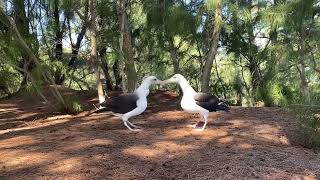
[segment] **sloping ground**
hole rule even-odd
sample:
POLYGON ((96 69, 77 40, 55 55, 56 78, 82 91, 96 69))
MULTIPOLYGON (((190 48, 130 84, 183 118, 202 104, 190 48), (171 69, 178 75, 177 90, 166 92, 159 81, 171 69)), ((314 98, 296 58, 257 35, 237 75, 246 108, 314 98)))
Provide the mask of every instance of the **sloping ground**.
MULTIPOLYGON (((0 124, 6 124, 0 127, 0 175, 1 179, 211 179, 215 178, 230 179, 320 179, 320 155, 316 152, 298 145, 298 139, 296 126, 285 111, 278 108, 249 108, 233 107, 230 113, 212 113, 207 128, 204 132, 195 132, 188 126, 196 121, 198 117, 180 111, 177 100, 172 94, 162 92, 150 97, 152 102, 145 113, 132 120, 135 124, 142 126, 144 130, 140 132, 129 132, 120 121, 109 113, 93 114, 82 113, 76 116, 51 114, 39 101, 33 102, 22 96, 0 102, 0 124), (7 125, 11 121, 12 125, 7 125)), ((92 103, 91 95, 80 94, 84 102, 92 103)))

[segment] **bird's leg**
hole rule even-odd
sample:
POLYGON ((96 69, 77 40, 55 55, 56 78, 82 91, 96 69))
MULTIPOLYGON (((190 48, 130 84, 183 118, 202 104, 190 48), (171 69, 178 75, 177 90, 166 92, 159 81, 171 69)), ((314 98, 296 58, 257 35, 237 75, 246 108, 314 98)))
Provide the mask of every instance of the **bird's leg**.
POLYGON ((134 127, 135 125, 134 125, 128 121, 128 118, 122 118, 124 124, 130 131, 141 131, 141 129, 136 128, 138 126, 134 127), (128 126, 131 125, 132 127, 128 126), (134 128, 132 128, 133 126, 134 128), (135 130, 134 128, 136 128, 135 130), (128 125, 129 124, 129 125, 128 125))
POLYGON ((207 122, 208 114, 201 114, 204 121, 205 122, 202 122, 200 121, 196 124, 195 130, 199 131, 203 131, 205 128, 207 124, 207 122), (202 123, 203 123, 203 124, 202 128, 197 128, 197 125, 199 125, 199 122, 202 123))
POLYGON ((195 123, 196 124, 191 125, 192 128, 196 128, 202 125, 204 122, 205 121, 203 116, 204 115, 200 114, 200 120, 195 123))
POLYGON ((135 128, 137 128, 141 129, 141 127, 133 124, 129 121, 127 119, 127 123, 131 126, 135 128))

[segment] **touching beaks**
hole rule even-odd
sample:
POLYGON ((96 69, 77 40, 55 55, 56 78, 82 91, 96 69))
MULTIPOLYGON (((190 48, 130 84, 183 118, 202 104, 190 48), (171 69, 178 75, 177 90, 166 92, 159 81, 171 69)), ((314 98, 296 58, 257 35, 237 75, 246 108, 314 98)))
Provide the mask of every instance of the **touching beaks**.
POLYGON ((156 84, 158 84, 162 85, 163 83, 163 81, 158 79, 156 82, 156 84))
POLYGON ((162 82, 161 80, 161 85, 164 85, 168 83, 167 80, 163 80, 162 82))
POLYGON ((165 80, 164 79, 163 84, 173 83, 174 82, 172 78, 170 78, 165 80))

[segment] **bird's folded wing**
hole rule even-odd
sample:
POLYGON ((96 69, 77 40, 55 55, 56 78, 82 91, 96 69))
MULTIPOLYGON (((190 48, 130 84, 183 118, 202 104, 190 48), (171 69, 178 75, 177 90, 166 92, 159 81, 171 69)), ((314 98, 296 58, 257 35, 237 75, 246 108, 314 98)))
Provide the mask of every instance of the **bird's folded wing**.
POLYGON ((198 93, 193 97, 195 101, 200 102, 217 102, 218 104, 219 100, 216 96, 205 93, 198 93))
POLYGON ((205 93, 198 93, 193 97, 197 105, 201 106, 201 107, 210 111, 215 111, 216 107, 219 102, 219 100, 216 96, 205 93))
POLYGON ((136 108, 137 108, 137 103, 136 103, 139 98, 138 97, 136 94, 122 94, 122 95, 115 97, 109 99, 102 103, 100 104, 103 106, 107 108, 113 112, 116 113, 124 114, 133 110, 136 108))

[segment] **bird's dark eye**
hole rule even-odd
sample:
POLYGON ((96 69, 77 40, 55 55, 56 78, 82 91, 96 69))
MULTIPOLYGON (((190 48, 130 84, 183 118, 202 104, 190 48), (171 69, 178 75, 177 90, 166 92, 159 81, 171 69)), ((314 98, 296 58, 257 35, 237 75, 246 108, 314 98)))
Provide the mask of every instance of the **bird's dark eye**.
POLYGON ((153 81, 156 81, 156 78, 154 78, 153 81))

